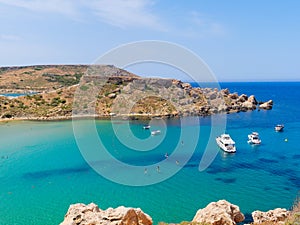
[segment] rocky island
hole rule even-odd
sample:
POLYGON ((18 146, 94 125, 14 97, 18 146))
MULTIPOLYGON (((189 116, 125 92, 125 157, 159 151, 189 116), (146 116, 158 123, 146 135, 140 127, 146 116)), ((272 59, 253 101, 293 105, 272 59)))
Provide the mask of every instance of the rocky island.
POLYGON ((175 79, 143 78, 124 70, 108 65, 100 65, 92 67, 87 65, 38 65, 40 66, 6 67, 0 68, 0 95, 6 95, 10 93, 24 95, 17 98, 0 96, 0 119, 5 120, 19 119, 24 120, 47 120, 70 119, 74 116, 94 116, 98 118, 108 118, 116 116, 126 117, 130 119, 149 118, 157 116, 163 117, 186 116, 205 116, 220 113, 231 113, 243 111, 254 110, 258 107, 264 109, 271 109, 273 104, 272 100, 265 102, 258 102, 254 95, 248 96, 244 94, 230 93, 229 89, 222 89, 199 87, 192 87, 190 83, 186 83, 175 79))

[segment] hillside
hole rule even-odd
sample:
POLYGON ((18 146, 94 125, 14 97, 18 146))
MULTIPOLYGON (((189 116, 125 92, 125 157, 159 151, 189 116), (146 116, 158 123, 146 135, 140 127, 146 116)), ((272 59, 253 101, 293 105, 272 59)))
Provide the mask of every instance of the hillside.
MULTIPOLYGON (((108 118, 113 115, 114 116, 128 117, 133 119, 142 118, 149 118, 155 116, 165 116, 167 117, 197 115, 204 116, 219 113, 230 113, 257 109, 258 103, 254 96, 239 95, 236 93, 230 93, 228 89, 221 90, 206 88, 194 88, 189 84, 175 79, 143 78, 124 70, 108 65, 102 66, 72 65, 48 65, 44 66, 6 67, 0 68, 0 94, 15 93, 25 93, 25 96, 15 98, 11 98, 0 96, 0 117, 3 119, 38 119, 42 120, 61 119, 70 119, 72 115, 83 116, 95 116, 101 118, 108 118)), ((268 109, 272 108, 272 101, 258 107, 268 109)))

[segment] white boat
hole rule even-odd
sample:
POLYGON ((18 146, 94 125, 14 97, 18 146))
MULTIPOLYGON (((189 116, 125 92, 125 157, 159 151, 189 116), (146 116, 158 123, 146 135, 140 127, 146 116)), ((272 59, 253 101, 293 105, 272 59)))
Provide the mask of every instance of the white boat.
POLYGON ((161 133, 161 131, 159 130, 154 130, 156 131, 152 131, 151 134, 152 135, 157 135, 161 133))
POLYGON ((252 133, 248 135, 248 143, 250 144, 254 144, 256 145, 261 144, 261 139, 259 138, 259 134, 256 132, 252 132, 252 133))
POLYGON ((143 129, 150 129, 152 127, 149 125, 145 125, 144 124, 143 129))
POLYGON ((279 132, 282 131, 283 131, 284 125, 283 124, 279 124, 275 126, 275 131, 279 132))
POLYGON ((216 138, 216 141, 219 147, 224 151, 228 153, 235 153, 236 151, 235 143, 231 138, 229 134, 224 134, 220 135, 220 136, 216 138))

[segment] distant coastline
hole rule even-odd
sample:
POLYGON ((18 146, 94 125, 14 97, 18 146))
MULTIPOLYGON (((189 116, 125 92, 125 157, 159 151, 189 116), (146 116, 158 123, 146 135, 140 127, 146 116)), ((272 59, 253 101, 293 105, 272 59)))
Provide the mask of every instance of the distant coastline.
POLYGON ((5 67, 0 68, 0 94, 24 94, 17 98, 0 96, 0 121, 23 120, 45 121, 64 120, 70 120, 76 118, 85 118, 108 119, 114 116, 124 119, 130 119, 135 120, 139 119, 146 120, 155 117, 162 117, 166 118, 188 116, 207 116, 222 113, 233 113, 258 109, 271 109, 274 101, 258 102, 253 94, 249 96, 243 94, 231 93, 229 89, 220 89, 209 87, 199 87, 174 79, 152 78, 143 78, 129 72, 110 65, 97 66, 90 68, 86 65, 39 65, 37 66, 5 67))

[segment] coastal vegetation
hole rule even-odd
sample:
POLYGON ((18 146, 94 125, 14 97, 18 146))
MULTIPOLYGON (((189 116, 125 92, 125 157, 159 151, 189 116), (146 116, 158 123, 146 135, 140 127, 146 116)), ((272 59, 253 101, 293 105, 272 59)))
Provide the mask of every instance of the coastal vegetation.
POLYGON ((242 111, 253 110, 257 108, 271 109, 273 102, 271 101, 259 104, 254 96, 240 95, 236 93, 230 93, 228 89, 219 90, 215 88, 205 88, 193 87, 189 84, 176 79, 142 78, 129 72, 110 65, 105 66, 69 65, 40 65, 36 66, 12 67, 4 67, 0 68, 0 94, 17 93, 25 95, 17 98, 9 98, 0 96, 0 115, 1 119, 38 119, 42 120, 61 119, 70 119, 73 113, 80 115, 88 114, 92 112, 99 118, 110 118, 111 114, 133 119, 148 118, 155 116, 162 116, 167 117, 195 115, 198 116, 205 116, 220 113, 232 113, 242 111))

